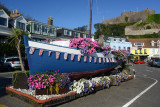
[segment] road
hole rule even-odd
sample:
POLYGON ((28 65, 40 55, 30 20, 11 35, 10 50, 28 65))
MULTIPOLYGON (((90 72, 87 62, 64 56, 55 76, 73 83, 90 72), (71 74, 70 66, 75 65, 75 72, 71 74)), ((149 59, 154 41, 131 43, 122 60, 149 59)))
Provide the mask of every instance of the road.
MULTIPOLYGON (((160 91, 159 93, 160 87, 160 68, 153 67, 149 67, 145 64, 137 64, 136 66, 135 64, 136 74, 136 78, 123 83, 122 82, 120 86, 114 86, 109 88, 111 89, 106 89, 102 90, 90 95, 76 99, 70 102, 60 105, 58 106, 61 107, 108 107, 128 107, 126 106, 133 107, 159 107, 160 103, 159 98, 160 100, 160 91)), ((11 77, 11 73, 5 73, 1 74, 0 72, 0 82, 1 80, 0 89, 0 104, 6 105, 10 107, 32 107, 31 105, 24 102, 16 98, 10 96, 5 93, 5 86, 11 84, 11 78, 7 78, 10 77, 11 77)))

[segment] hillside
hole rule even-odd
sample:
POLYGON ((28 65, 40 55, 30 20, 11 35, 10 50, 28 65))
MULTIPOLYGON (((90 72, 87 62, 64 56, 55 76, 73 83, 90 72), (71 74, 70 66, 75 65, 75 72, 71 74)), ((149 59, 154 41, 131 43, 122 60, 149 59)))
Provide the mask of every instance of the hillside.
POLYGON ((154 38, 158 37, 158 33, 160 36, 160 14, 155 14, 155 10, 151 10, 147 8, 147 9, 144 10, 139 12, 132 11, 126 12, 121 13, 121 15, 120 17, 110 18, 112 19, 103 20, 101 24, 100 23, 101 27, 97 29, 98 24, 95 24, 95 28, 97 31, 96 30, 95 35, 98 39, 99 35, 120 36, 126 37, 127 36, 131 38, 154 38))
POLYGON ((143 10, 139 12, 135 11, 122 12, 121 15, 121 16, 105 20, 102 21, 103 24, 116 24, 121 23, 132 22, 136 22, 141 21, 139 20, 145 21, 149 15, 155 14, 155 10, 151 10, 147 8, 148 9, 143 10), (127 17, 127 21, 126 19, 127 17))

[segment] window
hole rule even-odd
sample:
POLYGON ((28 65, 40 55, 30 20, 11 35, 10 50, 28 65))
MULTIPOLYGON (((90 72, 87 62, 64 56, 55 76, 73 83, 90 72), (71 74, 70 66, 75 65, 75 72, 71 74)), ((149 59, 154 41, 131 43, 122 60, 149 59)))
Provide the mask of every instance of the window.
POLYGON ((113 40, 116 41, 116 39, 113 40))
POLYGON ((124 47, 124 50, 126 50, 126 47, 124 47))
POLYGON ((67 35, 67 30, 64 30, 64 35, 67 35))
POLYGON ((83 38, 86 38, 86 34, 83 34, 83 38))
POLYGON ((144 46, 144 43, 134 43, 135 46, 144 46))
POLYGON ((135 54, 138 54, 137 50, 135 50, 135 54))
POLYGON ((23 30, 25 30, 25 24, 20 22, 17 22, 17 28, 19 28, 23 30))
POLYGON ((54 34, 54 29, 50 29, 49 33, 50 32, 52 34, 54 34))
POLYGON ((5 18, 0 17, 0 25, 7 26, 7 19, 5 18))
POLYGON ((91 35, 87 34, 87 38, 90 38, 90 36, 91 35))
POLYGON ((116 50, 116 46, 112 46, 114 47, 112 48, 116 50))
POLYGON ((118 49, 120 50, 121 48, 119 45, 118 49))
POLYGON ((71 36, 72 36, 72 32, 67 30, 64 30, 64 35, 71 36))
POLYGON ((127 51, 130 52, 130 47, 127 47, 127 51))
POLYGON ((78 38, 76 37, 78 37, 78 33, 76 32, 74 32, 74 37, 78 38))
POLYGON ((160 41, 158 39, 157 44, 157 46, 160 46, 160 41))
POLYGON ((42 28, 42 32, 45 32, 45 29, 43 25, 42 28))
POLYGON ((140 49, 140 54, 142 54, 142 49, 140 49))
POLYGON ((46 26, 44 30, 45 32, 46 33, 47 33, 47 29, 46 26))
POLYGON ((144 50, 144 54, 147 54, 147 52, 145 48, 144 50))
POLYGON ((151 44, 153 47, 154 45, 154 41, 152 39, 151 44))
POLYGON ((47 33, 47 27, 42 26, 42 32, 47 33))
POLYGON ((70 36, 72 36, 72 32, 71 31, 67 31, 67 35, 70 36))
POLYGON ((78 38, 80 38, 80 33, 78 33, 78 38))
POLYGON ((34 24, 34 30, 39 32, 39 30, 40 30, 38 25, 34 24))

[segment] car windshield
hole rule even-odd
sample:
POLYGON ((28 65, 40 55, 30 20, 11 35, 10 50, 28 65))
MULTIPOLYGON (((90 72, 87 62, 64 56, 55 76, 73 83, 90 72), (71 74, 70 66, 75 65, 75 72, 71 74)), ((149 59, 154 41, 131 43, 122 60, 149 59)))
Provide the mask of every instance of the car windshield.
POLYGON ((7 62, 12 61, 19 61, 19 58, 10 58, 12 59, 7 59, 7 62))

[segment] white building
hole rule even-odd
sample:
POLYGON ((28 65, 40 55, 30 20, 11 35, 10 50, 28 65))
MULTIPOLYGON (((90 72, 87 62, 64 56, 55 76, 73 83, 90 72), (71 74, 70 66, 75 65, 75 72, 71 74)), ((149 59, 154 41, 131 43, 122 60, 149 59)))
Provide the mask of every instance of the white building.
POLYGON ((103 45, 105 46, 109 46, 113 49, 117 50, 121 49, 126 50, 130 52, 130 50, 132 46, 131 42, 129 42, 127 38, 122 37, 118 36, 104 36, 103 38, 104 40, 103 45))
POLYGON ((12 27, 17 28, 19 28, 26 31, 26 27, 27 21, 25 19, 22 15, 18 13, 18 10, 12 11, 9 17, 8 14, 2 9, 0 9, 0 43, 7 43, 8 41, 7 37, 9 36, 13 36, 9 33, 12 31, 12 27))

